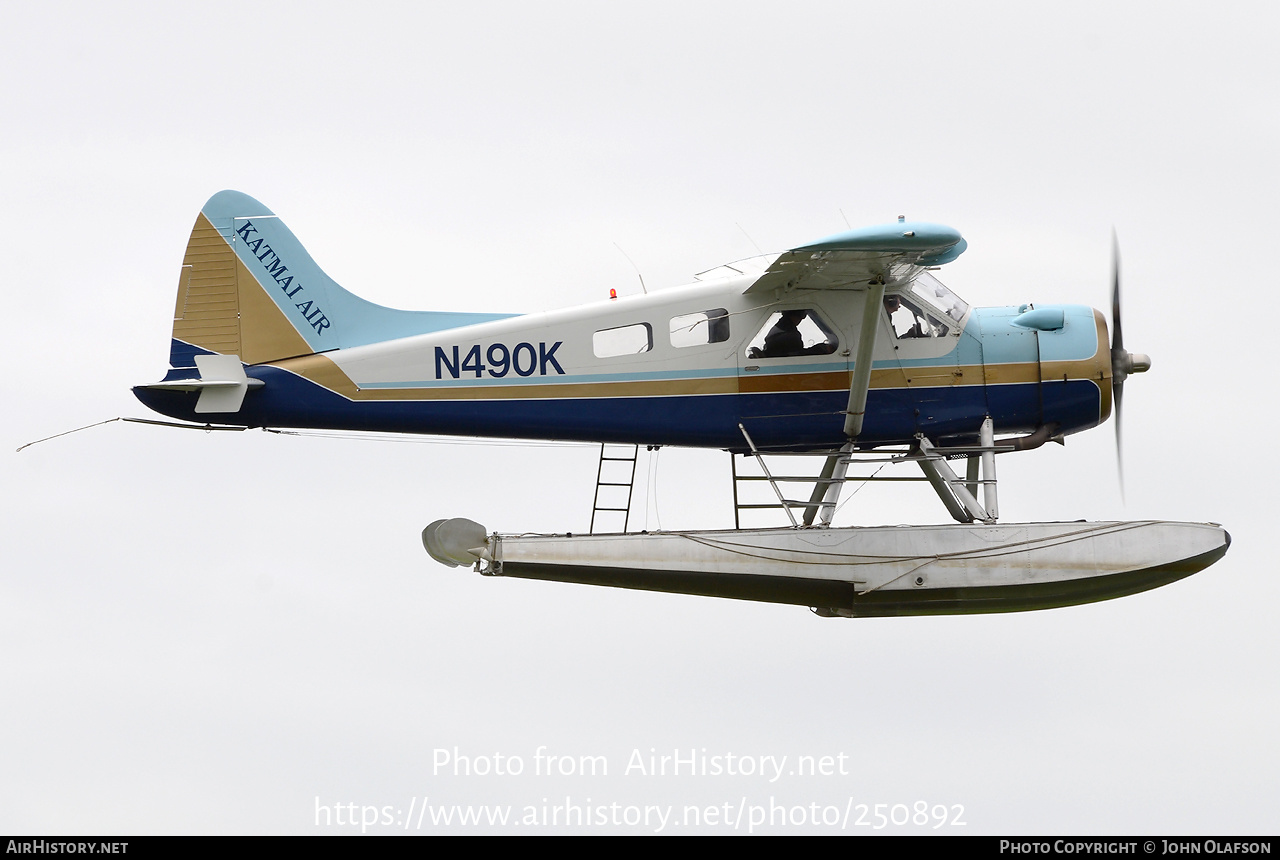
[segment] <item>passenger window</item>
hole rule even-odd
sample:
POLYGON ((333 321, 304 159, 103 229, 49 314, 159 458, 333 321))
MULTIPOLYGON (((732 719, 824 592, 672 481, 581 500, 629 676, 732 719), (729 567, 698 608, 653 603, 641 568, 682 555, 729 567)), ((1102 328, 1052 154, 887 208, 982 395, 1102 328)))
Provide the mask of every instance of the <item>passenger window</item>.
POLYGON ((808 355, 827 355, 835 352, 838 346, 838 338, 828 324, 813 309, 791 309, 772 314, 748 346, 747 358, 775 358, 808 355))
POLYGON ((650 351, 653 347, 652 328, 648 323, 642 323, 597 331, 593 336, 593 350, 596 357, 604 358, 625 355, 639 354, 650 351))
POLYGON ((670 342, 673 347, 689 347, 723 342, 729 339, 729 317, 726 309, 719 308, 675 317, 670 320, 670 342))

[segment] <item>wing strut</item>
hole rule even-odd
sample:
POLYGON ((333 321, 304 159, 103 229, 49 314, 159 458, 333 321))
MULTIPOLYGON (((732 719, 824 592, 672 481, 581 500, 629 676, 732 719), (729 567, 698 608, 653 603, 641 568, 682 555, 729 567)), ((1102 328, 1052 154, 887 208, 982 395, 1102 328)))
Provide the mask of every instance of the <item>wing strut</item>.
POLYGON ((882 279, 877 279, 878 283, 871 283, 866 291, 857 349, 843 431, 849 439, 838 453, 828 457, 805 510, 803 522, 806 526, 812 525, 817 514, 821 511, 821 525, 829 526, 833 517, 849 464, 849 456, 863 427, 872 367, 872 359, 879 323, 880 307, 883 303, 885 285, 882 279))
POLYGON ((885 287, 882 279, 879 283, 871 284, 866 291, 861 326, 844 427, 844 432, 851 442, 856 440, 862 431, 872 366, 872 360, 879 320, 879 310, 883 302, 885 287))

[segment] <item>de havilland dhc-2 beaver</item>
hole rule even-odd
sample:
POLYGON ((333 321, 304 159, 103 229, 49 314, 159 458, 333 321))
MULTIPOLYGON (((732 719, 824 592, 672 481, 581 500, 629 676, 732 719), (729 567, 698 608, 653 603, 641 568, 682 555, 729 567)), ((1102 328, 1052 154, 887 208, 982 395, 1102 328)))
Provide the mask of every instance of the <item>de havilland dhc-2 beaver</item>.
POLYGON ((435 560, 487 574, 805 605, 821 616, 905 616, 1047 609, 1142 592, 1202 570, 1223 556, 1231 540, 1218 524, 1165 521, 1005 523, 998 520, 996 456, 1035 448, 1099 425, 1116 411, 1128 376, 1148 369, 1147 356, 1125 351, 1120 324, 1118 275, 1114 283, 1111 334, 1100 311, 1059 303, 975 309, 946 287, 933 274, 967 247, 953 228, 899 219, 701 273, 691 285, 533 315, 395 310, 364 301, 326 277, 285 224, 259 201, 229 190, 208 200, 195 222, 179 279, 168 372, 162 381, 135 387, 144 405, 174 419, 232 427, 332 429, 529 440, 574 440, 602 444, 591 534, 499 535, 465 518, 432 521, 422 533, 425 548, 435 560), (745 507, 777 507, 790 519, 789 527, 698 531, 627 532, 627 513, 638 445, 720 449, 734 454, 735 515, 745 507), (832 527, 851 463, 915 464, 957 523, 946 525, 832 527), (742 504, 737 462, 753 459, 776 501, 742 504), (815 474, 799 477, 769 470, 780 463, 815 462, 815 474), (595 518, 622 512, 622 531, 596 528, 595 518), (624 503, 608 504, 608 492, 621 492, 624 503))

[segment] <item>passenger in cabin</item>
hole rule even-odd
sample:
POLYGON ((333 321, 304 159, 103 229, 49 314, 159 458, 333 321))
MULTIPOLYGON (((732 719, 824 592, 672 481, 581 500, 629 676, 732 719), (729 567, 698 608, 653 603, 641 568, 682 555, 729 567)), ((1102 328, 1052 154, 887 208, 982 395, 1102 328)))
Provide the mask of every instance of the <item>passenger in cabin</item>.
POLYGON ((824 355, 833 353, 837 345, 830 341, 819 342, 806 349, 799 327, 809 315, 807 310, 793 309, 782 312, 781 317, 766 336, 762 350, 752 350, 754 358, 774 358, 807 355, 824 355))
POLYGON ((706 312, 708 323, 708 343, 719 343, 728 340, 730 335, 729 316, 725 309, 714 309, 706 312))

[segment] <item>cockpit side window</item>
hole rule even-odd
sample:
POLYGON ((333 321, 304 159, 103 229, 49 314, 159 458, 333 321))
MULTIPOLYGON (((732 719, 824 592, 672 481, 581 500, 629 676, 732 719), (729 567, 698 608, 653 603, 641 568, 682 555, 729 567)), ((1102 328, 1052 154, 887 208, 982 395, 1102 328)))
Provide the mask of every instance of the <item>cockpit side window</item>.
POLYGON ((808 355, 827 355, 835 352, 840 341, 833 330, 814 309, 790 309, 773 313, 747 347, 747 357, 752 359, 789 357, 808 355))
POLYGON ((889 294, 884 297, 884 307, 895 336, 900 339, 942 337, 948 333, 949 327, 940 320, 934 310, 921 302, 896 294, 889 294))

